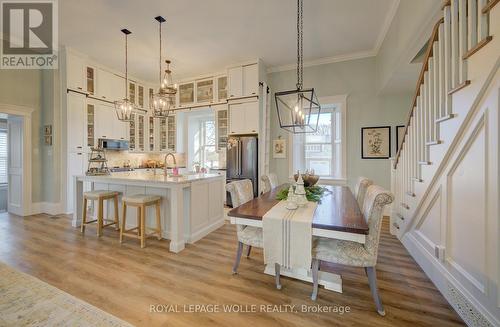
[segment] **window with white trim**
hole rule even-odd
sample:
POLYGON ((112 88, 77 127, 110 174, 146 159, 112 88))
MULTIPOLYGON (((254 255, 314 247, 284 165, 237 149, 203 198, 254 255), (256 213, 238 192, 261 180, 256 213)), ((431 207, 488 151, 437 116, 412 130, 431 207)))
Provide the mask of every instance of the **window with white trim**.
MULTIPOLYGON (((322 104, 321 112, 319 113, 318 126, 316 133, 298 134, 292 136, 292 174, 299 170, 302 172, 311 171, 324 178, 340 179, 345 178, 343 163, 345 158, 343 158, 345 152, 343 149, 344 144, 342 138, 343 133, 342 129, 344 124, 343 117, 342 104, 322 104)), ((311 121, 316 121, 318 113, 316 112, 311 115, 311 121)))
POLYGON ((8 183, 8 174, 7 169, 8 161, 8 155, 7 134, 7 130, 5 129, 0 129, 0 184, 4 184, 8 183))

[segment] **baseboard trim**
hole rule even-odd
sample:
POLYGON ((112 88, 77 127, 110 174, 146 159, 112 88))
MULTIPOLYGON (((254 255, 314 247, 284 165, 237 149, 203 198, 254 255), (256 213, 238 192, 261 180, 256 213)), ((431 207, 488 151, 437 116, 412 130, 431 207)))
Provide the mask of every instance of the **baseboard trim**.
POLYGON ((191 244, 196 242, 215 230, 219 228, 224 225, 225 221, 224 216, 222 215, 213 223, 209 225, 208 225, 197 232, 191 235, 191 238, 190 236, 185 234, 184 236, 186 243, 190 243, 191 244))
POLYGON ((402 243, 414 259, 448 302, 468 326, 500 326, 500 322, 476 299, 451 275, 436 257, 432 256, 411 232, 407 232, 401 239, 402 243), (467 310, 463 310, 463 304, 457 305, 457 297, 465 300, 466 306, 471 307, 467 310))
POLYGON ((62 203, 46 202, 36 202, 31 204, 31 213, 32 215, 37 214, 46 214, 53 215, 64 214, 65 212, 64 207, 62 203))

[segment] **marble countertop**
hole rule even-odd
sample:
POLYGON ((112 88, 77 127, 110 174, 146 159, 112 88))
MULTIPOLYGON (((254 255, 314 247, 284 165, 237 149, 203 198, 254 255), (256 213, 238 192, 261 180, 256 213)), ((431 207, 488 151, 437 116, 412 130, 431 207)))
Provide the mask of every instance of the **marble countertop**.
POLYGON ((151 171, 139 170, 141 171, 114 172, 109 175, 95 176, 78 176, 78 179, 86 181, 109 183, 117 182, 122 183, 132 182, 136 183, 155 184, 188 184, 195 181, 218 178, 222 178, 221 174, 213 173, 198 174, 194 173, 182 174, 179 176, 164 176, 162 170, 161 172, 157 171, 156 175, 151 171))

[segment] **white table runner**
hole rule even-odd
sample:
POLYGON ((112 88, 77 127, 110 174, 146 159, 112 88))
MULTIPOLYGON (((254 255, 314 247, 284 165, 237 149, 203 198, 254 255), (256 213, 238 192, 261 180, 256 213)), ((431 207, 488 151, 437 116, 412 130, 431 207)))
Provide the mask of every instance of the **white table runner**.
POLYGON ((296 210, 290 210, 286 209, 286 201, 280 201, 263 216, 263 228, 264 258, 265 264, 271 264, 278 263, 285 268, 289 269, 302 268, 309 269, 311 264, 312 222, 317 204, 309 201, 305 207, 300 207, 296 210))

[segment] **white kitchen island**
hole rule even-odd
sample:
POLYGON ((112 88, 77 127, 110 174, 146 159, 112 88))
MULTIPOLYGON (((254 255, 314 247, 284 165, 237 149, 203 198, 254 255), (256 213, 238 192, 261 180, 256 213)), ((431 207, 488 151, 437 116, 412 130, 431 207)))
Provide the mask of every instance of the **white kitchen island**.
MULTIPOLYGON (((151 171, 116 172, 105 176, 74 176, 75 198, 75 207, 72 224, 75 228, 81 224, 82 216, 83 192, 89 190, 111 190, 120 192, 119 214, 121 220, 121 199, 122 195, 151 194, 162 196, 161 213, 162 237, 170 240, 170 251, 178 253, 185 248, 185 243, 193 243, 220 227, 224 224, 223 203, 223 189, 225 185, 225 178, 218 174, 188 174, 177 177, 164 176, 162 171, 155 174, 151 171)), ((155 226, 155 221, 154 207, 146 209, 146 226, 155 226)), ((137 212, 132 208, 127 208, 127 224, 132 224, 129 228, 135 226, 137 212)), ((105 201, 104 217, 114 217, 114 208, 111 202, 107 205, 105 201)))

